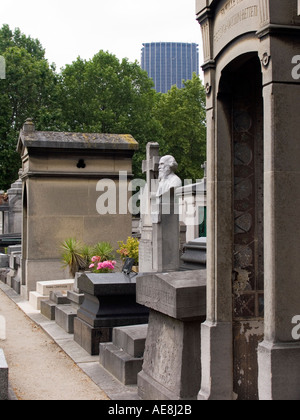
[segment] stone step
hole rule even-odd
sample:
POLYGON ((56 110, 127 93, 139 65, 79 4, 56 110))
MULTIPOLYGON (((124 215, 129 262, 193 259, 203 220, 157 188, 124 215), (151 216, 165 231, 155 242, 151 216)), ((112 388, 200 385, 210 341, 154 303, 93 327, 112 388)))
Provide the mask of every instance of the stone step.
POLYGON ((55 320, 58 325, 68 333, 71 334, 75 333, 74 332, 74 319, 76 318, 77 314, 77 309, 73 307, 75 306, 69 305, 57 305, 55 308, 55 320))
POLYGON ((41 302, 49 299, 49 296, 45 296, 37 292, 30 292, 29 295, 29 302, 32 307, 37 310, 41 310, 41 302))
POLYGON ((100 352, 100 364, 121 382, 125 385, 133 385, 137 384, 137 375, 142 370, 144 349, 147 335, 148 325, 145 324, 139 325, 120 327, 113 328, 113 343, 101 343, 99 348, 100 352))
POLYGON ((111 343, 100 343, 100 364, 109 372, 121 382, 125 385, 133 385, 137 384, 137 375, 142 369, 143 362, 143 358, 134 358, 122 350, 121 350, 111 343))
POLYGON ((41 301, 41 314, 51 320, 55 320, 55 309, 57 305, 61 305, 70 304, 70 302, 66 294, 63 293, 59 291, 60 292, 55 292, 51 291, 50 294, 49 300, 43 301, 41 301))
POLYGON ((56 303, 50 300, 46 300, 48 301, 41 301, 41 314, 43 315, 50 320, 55 320, 55 309, 57 305, 56 303))
POLYGON ((113 329, 113 343, 117 348, 122 349, 132 357, 137 358, 143 357, 148 328, 148 324, 143 324, 141 325, 137 325, 121 327, 117 327, 113 329))
POLYGON ((79 308, 82 304, 84 300, 84 294, 78 293, 72 290, 68 291, 67 292, 67 297, 71 304, 75 307, 79 308))
POLYGON ((53 292, 50 292, 49 300, 58 305, 69 304, 70 304, 67 294, 60 291, 51 291, 53 292))

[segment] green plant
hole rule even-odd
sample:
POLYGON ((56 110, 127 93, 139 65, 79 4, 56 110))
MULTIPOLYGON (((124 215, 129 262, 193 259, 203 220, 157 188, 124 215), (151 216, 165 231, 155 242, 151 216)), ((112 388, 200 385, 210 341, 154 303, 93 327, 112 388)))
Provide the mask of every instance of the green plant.
POLYGON ((84 245, 79 241, 73 238, 66 239, 61 245, 62 253, 62 260, 66 267, 68 266, 70 271, 70 276, 75 277, 76 272, 87 269, 88 265, 89 258, 87 259, 85 254, 86 250, 86 246, 84 251, 84 245))
POLYGON ((101 257, 100 258, 101 260, 100 262, 111 260, 114 260, 115 257, 114 250, 110 243, 108 242, 98 242, 91 250, 91 254, 89 255, 101 257))
POLYGON ((124 260, 125 262, 126 258, 133 258, 135 261, 135 265, 139 265, 139 242, 138 238, 128 237, 127 241, 125 244, 124 241, 118 241, 119 248, 117 251, 118 255, 119 253, 123 262, 124 260))

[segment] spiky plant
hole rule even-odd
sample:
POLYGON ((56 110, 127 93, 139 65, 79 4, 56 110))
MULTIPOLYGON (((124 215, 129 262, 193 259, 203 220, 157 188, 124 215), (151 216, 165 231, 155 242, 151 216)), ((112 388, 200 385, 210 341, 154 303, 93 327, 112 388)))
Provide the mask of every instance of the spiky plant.
POLYGON ((92 249, 93 256, 99 256, 101 259, 101 261, 113 260, 115 257, 114 249, 110 243, 108 242, 100 242, 96 244, 92 249))
POLYGON ((87 260, 84 254, 83 250, 83 246, 81 242, 73 238, 66 239, 61 245, 62 253, 62 260, 65 266, 69 266, 70 276, 75 277, 76 272, 87 269, 87 260))

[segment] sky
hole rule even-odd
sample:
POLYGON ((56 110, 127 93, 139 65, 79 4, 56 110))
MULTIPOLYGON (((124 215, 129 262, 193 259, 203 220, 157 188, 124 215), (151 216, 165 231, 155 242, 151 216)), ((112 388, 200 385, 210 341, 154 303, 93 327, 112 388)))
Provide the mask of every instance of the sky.
POLYGON ((50 63, 55 63, 58 70, 67 64, 71 64, 79 56, 83 59, 90 59, 100 50, 108 51, 121 59, 126 57, 131 61, 140 60, 142 44, 148 42, 191 42, 199 44, 200 64, 202 64, 202 42, 200 26, 196 20, 195 9, 195 0, 62 0, 1 0, 0 9, 0 28, 4 24, 8 24, 12 30, 17 27, 25 34, 38 39, 46 50, 46 57, 50 63))

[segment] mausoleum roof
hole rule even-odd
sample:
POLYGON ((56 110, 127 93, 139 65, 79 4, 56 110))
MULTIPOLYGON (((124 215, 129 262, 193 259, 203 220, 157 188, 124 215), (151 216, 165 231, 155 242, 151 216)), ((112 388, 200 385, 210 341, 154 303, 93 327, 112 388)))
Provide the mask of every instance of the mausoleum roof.
POLYGON ((35 131, 33 123, 27 121, 20 133, 17 149, 21 153, 22 147, 31 148, 42 148, 65 149, 89 149, 112 150, 129 150, 136 151, 139 147, 138 143, 130 134, 116 134, 94 133, 57 132, 49 131, 35 131))

